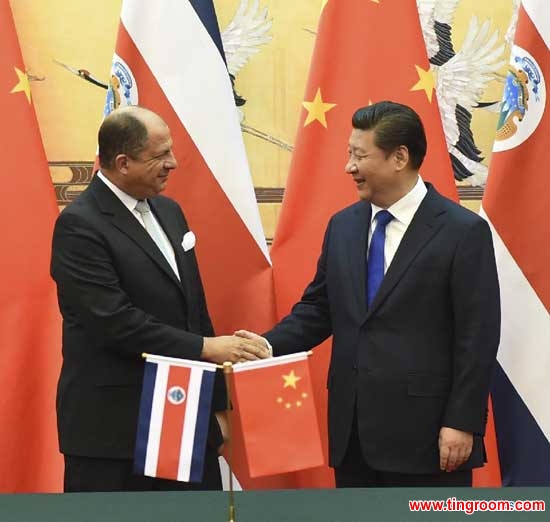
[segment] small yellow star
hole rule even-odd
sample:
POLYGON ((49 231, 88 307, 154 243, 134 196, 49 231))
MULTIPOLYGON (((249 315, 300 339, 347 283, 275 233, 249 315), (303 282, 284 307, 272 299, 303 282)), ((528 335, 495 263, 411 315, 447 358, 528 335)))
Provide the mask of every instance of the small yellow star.
POLYGON ((297 381, 301 380, 301 377, 295 375, 294 370, 290 370, 292 371, 287 375, 282 376, 285 382, 283 388, 289 387, 293 387, 295 390, 297 381))
POLYGON ((29 103, 31 102, 31 93, 29 80, 27 74, 16 67, 14 67, 16 73, 19 79, 19 82, 13 88, 9 93, 23 92, 25 93, 29 103))
POLYGON ((299 407, 303 404, 302 403, 301 401, 296 401, 296 406, 299 407))
POLYGON ((415 66, 419 77, 419 81, 411 88, 411 91, 417 91, 424 90, 429 101, 431 103, 435 83, 433 75, 429 68, 426 70, 416 65, 415 66))
POLYGON ((336 106, 336 104, 323 102, 321 92, 318 87, 314 100, 309 102, 305 101, 302 104, 308 112, 304 127, 313 121, 318 120, 325 128, 327 127, 326 116, 326 112, 327 112, 336 106))
POLYGON ((291 404, 290 403, 286 403, 285 406, 288 410, 289 409, 291 408, 291 404))
POLYGON ((284 401, 283 400, 281 397, 278 397, 276 401, 278 401, 276 402, 280 404, 284 401))
POLYGON ((306 394, 305 392, 301 394, 302 398, 304 398, 304 399, 308 397, 307 392, 306 394))

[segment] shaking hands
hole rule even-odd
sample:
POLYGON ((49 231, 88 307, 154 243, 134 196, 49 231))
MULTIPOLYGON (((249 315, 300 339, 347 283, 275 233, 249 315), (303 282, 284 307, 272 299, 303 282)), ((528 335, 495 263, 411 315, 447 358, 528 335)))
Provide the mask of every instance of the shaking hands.
POLYGON ((269 358, 271 354, 263 338, 260 336, 244 330, 239 330, 235 335, 229 336, 207 337, 204 338, 203 348, 201 358, 208 361, 219 364, 226 362, 230 362, 235 363, 269 358))

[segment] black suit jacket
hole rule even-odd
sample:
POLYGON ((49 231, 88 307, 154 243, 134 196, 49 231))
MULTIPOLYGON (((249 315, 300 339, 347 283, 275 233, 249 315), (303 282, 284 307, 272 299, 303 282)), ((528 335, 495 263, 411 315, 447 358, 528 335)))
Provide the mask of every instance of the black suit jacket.
POLYGON ((482 438, 485 428, 488 391, 500 336, 500 306, 498 280, 490 230, 486 222, 475 214, 438 194, 429 184, 428 191, 405 234, 371 307, 367 311, 365 293, 367 236, 371 217, 371 204, 359 202, 334 215, 328 225, 315 277, 289 315, 265 335, 278 355, 311 348, 333 334, 333 345, 328 378, 328 408, 330 464, 338 467, 345 454, 355 411, 361 445, 366 461, 375 469, 408 473, 430 473, 439 471, 438 433, 442 425, 475 433, 473 453, 463 469, 481 466, 485 457, 482 438))
MULTIPOLYGON (((78 199, 60 214, 54 230, 51 272, 57 284, 59 306, 63 317, 63 362, 58 388, 57 405, 60 451, 69 455, 108 458, 133 458, 138 411, 143 375, 143 352, 198 360, 202 351, 203 337, 214 335, 208 312, 194 250, 184 251, 181 245, 182 237, 189 229, 179 206, 173 200, 160 196, 149 200, 153 212, 166 233, 174 250, 181 283, 148 233, 131 213, 104 183, 96 177, 78 199)), ((214 410, 225 410, 225 392, 222 381, 218 379, 214 396, 214 410)), ((211 443, 213 447, 221 444, 222 439, 217 422, 211 422, 211 443)))

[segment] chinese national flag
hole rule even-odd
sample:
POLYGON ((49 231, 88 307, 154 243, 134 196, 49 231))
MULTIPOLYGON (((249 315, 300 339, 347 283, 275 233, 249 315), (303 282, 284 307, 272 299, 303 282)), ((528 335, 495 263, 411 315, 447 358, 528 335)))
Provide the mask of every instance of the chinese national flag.
MULTIPOLYGON (((431 73, 415 0, 327 0, 321 15, 294 153, 279 222, 271 252, 273 262, 278 317, 285 317, 313 276, 321 247, 324 230, 331 215, 357 200, 357 192, 352 179, 344 172, 352 115, 357 108, 383 100, 391 100, 411 106, 420 116, 424 124, 428 141, 428 152, 421 169, 422 178, 434 184, 438 191, 451 199, 458 200, 457 192, 444 135, 431 73)), ((326 378, 330 352, 330 342, 316 349, 316 356, 312 362, 312 380, 321 419, 322 439, 326 446, 326 378)), ((333 485, 333 474, 327 467, 296 474, 296 487, 325 487, 333 485)))
POLYGON ((307 353, 303 352, 297 354, 237 365, 233 368, 233 397, 243 436, 245 449, 251 477, 277 474, 321 466, 324 461, 310 376, 307 353))
POLYGON ((60 363, 61 328, 53 282, 49 276, 50 245, 54 221, 58 212, 47 163, 31 99, 30 85, 23 61, 8 0, 0 0, 0 111, 3 123, 0 139, 4 151, 0 173, 2 192, 2 254, 0 258, 0 344, 1 353, 0 378, 2 389, 0 396, 0 492, 52 492, 61 490, 62 462, 57 447, 55 420, 55 392, 60 363))

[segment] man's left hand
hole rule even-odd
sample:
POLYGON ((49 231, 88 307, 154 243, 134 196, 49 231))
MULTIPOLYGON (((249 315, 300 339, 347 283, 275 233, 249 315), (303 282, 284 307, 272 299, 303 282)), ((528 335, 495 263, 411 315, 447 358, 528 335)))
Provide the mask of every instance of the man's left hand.
POLYGON ((448 427, 442 427, 439 434, 440 470, 450 472, 455 470, 460 466, 467 461, 471 453, 473 445, 473 434, 448 427))

